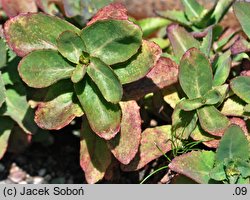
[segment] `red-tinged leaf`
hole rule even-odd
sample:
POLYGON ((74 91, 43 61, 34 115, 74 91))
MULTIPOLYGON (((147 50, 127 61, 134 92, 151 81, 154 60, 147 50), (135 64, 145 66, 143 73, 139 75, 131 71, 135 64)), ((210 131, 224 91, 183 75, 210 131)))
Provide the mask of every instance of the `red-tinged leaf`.
POLYGON ((80 152, 80 164, 85 173, 85 177, 88 183, 92 184, 97 182, 103 178, 107 169, 111 162, 111 154, 109 150, 105 141, 97 136, 91 129, 88 124, 88 123, 85 117, 83 120, 83 125, 81 133, 80 152))
POLYGON ((139 109, 141 108, 137 105, 136 101, 129 101, 127 102, 120 102, 120 104, 122 111, 122 115, 121 128, 120 133, 117 134, 116 137, 108 141, 108 145, 111 150, 113 154, 121 163, 126 165, 127 164, 133 159, 136 154, 138 150, 141 138, 141 119, 139 109))
POLYGON ((182 174, 190 178, 198 183, 206 184, 209 183, 210 179, 209 173, 213 167, 215 159, 215 153, 211 151, 194 151, 187 153, 177 157, 173 159, 169 166, 170 169, 180 174, 182 174))
POLYGON ((229 122, 228 118, 224 115, 218 110, 213 106, 204 106, 206 107, 199 108, 197 111, 199 117, 199 121, 201 125, 202 128, 207 132, 213 135, 218 136, 222 136, 224 132, 227 128, 230 123, 229 122))
POLYGON ((88 26, 94 23, 99 20, 109 19, 124 20, 128 20, 127 10, 126 9, 124 5, 120 3, 112 3, 107 6, 104 7, 97 12, 92 19, 87 24, 88 26))
POLYGON ((36 12, 38 11, 35 0, 1 0, 2 6, 4 10, 8 16, 9 17, 14 17, 18 15, 18 14, 32 12, 36 12))
POLYGON ((159 59, 162 53, 162 51, 159 46, 154 43, 149 41, 143 40, 142 45, 142 47, 140 48, 138 53, 136 54, 130 59, 127 62, 118 64, 113 66, 112 67, 117 75, 122 84, 125 84, 133 82, 145 77, 149 72, 155 65, 159 59))
POLYGON ((9 46, 18 56, 22 57, 26 55, 32 51, 42 49, 52 49, 57 50, 57 44, 56 40, 61 33, 68 30, 78 33, 80 30, 68 22, 56 17, 40 13, 29 13, 27 14, 22 14, 10 19, 6 22, 4 27, 5 37, 9 46))
POLYGON ((188 32, 182 27, 176 24, 171 24, 173 25, 168 26, 167 30, 169 39, 171 44, 173 48, 174 53, 177 59, 179 60, 187 50, 193 47, 198 48, 200 47, 200 42, 197 40, 188 32))
POLYGON ((44 102, 38 103, 38 108, 36 111, 35 116, 35 120, 39 127, 50 130, 58 130, 64 127, 70 123, 75 117, 79 117, 83 115, 83 111, 78 103, 77 98, 73 93, 74 89, 73 86, 70 81, 64 81, 66 80, 58 82, 50 87, 44 100, 44 102))
POLYGON ((205 145, 210 148, 217 148, 219 144, 220 138, 221 137, 217 137, 209 134, 203 130, 200 126, 201 125, 197 125, 195 129, 193 131, 190 136, 193 140, 198 141, 200 141, 205 145))
POLYGON ((231 124, 234 124, 240 126, 240 127, 243 131, 246 136, 249 137, 250 137, 250 134, 249 136, 247 126, 245 120, 244 120, 240 118, 234 117, 230 119, 231 124))
POLYGON ((125 171, 135 171, 140 169, 153 160, 162 156, 164 152, 165 153, 171 150, 171 142, 169 141, 171 138, 171 128, 170 124, 165 126, 161 126, 153 128, 149 128, 147 129, 142 133, 142 137, 140 145, 139 150, 134 159, 127 165, 121 165, 122 170, 125 171))
POLYGON ((8 141, 11 133, 11 129, 13 128, 13 120, 11 120, 11 119, 7 117, 2 117, 1 115, 0 120, 0 161, 1 159, 5 153, 8 145, 8 141))
POLYGON ((133 99, 137 100, 149 93, 158 91, 159 90, 169 86, 177 82, 178 78, 178 65, 170 59, 168 58, 161 57, 151 71, 142 79, 132 83, 125 85, 124 86, 124 99, 133 99))
POLYGON ((241 36, 240 36, 231 47, 231 51, 232 55, 236 55, 240 53, 247 52, 249 52, 250 50, 250 44, 246 39, 241 36))

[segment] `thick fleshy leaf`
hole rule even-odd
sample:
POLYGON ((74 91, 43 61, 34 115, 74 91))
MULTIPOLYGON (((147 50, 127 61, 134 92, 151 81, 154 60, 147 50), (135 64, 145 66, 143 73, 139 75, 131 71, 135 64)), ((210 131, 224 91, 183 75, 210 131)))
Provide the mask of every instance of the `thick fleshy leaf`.
POLYGON ((84 114, 81 108, 78 104, 78 102, 77 98, 73 93, 74 89, 72 83, 64 80, 57 83, 53 85, 49 88, 46 96, 44 100, 44 102, 38 103, 38 108, 36 111, 35 116, 35 120, 39 127, 44 128, 42 129, 56 130, 60 129, 64 127, 70 123, 75 117, 79 117, 84 114))
POLYGON ((185 13, 189 20, 192 21, 197 20, 195 19, 201 18, 199 17, 203 14, 204 10, 203 6, 202 6, 195 0, 181 0, 182 3, 184 7, 185 13))
POLYGON ((173 159, 169 166, 170 169, 176 172, 184 175, 190 178, 199 183, 206 184, 210 183, 210 178, 209 173, 213 167, 215 158, 215 153, 211 151, 194 151, 187 153, 177 157, 173 159))
POLYGON ((85 75, 87 70, 87 66, 83 64, 78 64, 72 73, 71 80, 73 83, 77 83, 82 80, 85 75))
POLYGON ((138 24, 141 28, 143 33, 143 37, 147 37, 161 28, 165 27, 171 23, 169 20, 163 18, 157 17, 150 17, 152 18, 147 18, 139 20, 134 23, 138 24))
POLYGON ((3 156, 6 151, 8 144, 9 137, 11 132, 11 130, 13 126, 13 122, 10 118, 6 117, 2 117, 1 115, 0 120, 0 160, 1 160, 3 156))
POLYGON ((31 87, 37 88, 41 88, 49 86, 58 81, 62 79, 69 78, 70 78, 75 68, 60 55, 57 51, 51 50, 38 50, 40 51, 36 51, 32 52, 21 60, 18 67, 19 73, 22 79, 25 83, 31 87))
POLYGON ((122 117, 120 134, 119 132, 116 136, 116 137, 108 141, 108 145, 111 150, 111 151, 116 158, 123 164, 128 164, 135 156, 138 151, 141 138, 141 119, 139 110, 140 108, 135 101, 131 100, 133 101, 121 102, 120 103, 121 108, 122 112, 122 117))
POLYGON ((29 13, 27 14, 23 14, 16 17, 12 18, 6 22, 4 27, 5 35, 8 44, 11 48, 18 56, 22 57, 26 55, 32 51, 42 49, 52 49, 57 50, 56 44, 57 46, 56 40, 61 33, 67 30, 70 30, 75 32, 79 32, 79 29, 74 26, 66 21, 59 18, 40 13, 29 13))
POLYGON ((203 53, 201 53, 198 49, 194 48, 191 48, 185 53, 180 62, 180 64, 179 81, 183 90, 190 99, 201 97, 205 94, 210 90, 212 89, 212 72, 210 64, 208 60, 203 53))
POLYGON ((83 29, 81 33, 81 36, 86 46, 87 52, 93 57, 97 57, 107 64, 110 65, 126 61, 134 55, 138 50, 141 45, 142 41, 142 32, 138 26, 128 21, 124 20, 102 20, 98 21, 83 29))
POLYGON ((245 102, 250 103, 250 77, 246 76, 239 76, 237 77, 232 80, 231 79, 230 86, 231 88, 235 94, 245 101, 245 102))
POLYGON ((207 132, 213 135, 217 136, 221 136, 227 128, 229 124, 229 121, 227 117, 222 114, 213 106, 204 106, 206 107, 199 108, 197 111, 199 117, 199 121, 201 125, 202 128, 207 132))
POLYGON ((221 137, 217 137, 209 134, 202 129, 198 123, 197 125, 193 131, 192 132, 190 136, 193 140, 197 141, 201 141, 202 143, 210 148, 217 148, 219 144, 220 138, 221 137))
POLYGON ((0 70, 0 108, 4 102, 6 97, 5 90, 5 86, 2 78, 2 74, 0 70))
POLYGON ((178 60, 180 60, 184 53, 189 49, 193 47, 199 48, 200 46, 200 42, 198 41, 189 33, 182 27, 176 24, 169 25, 167 29, 168 37, 173 48, 174 53, 178 60))
POLYGON ((188 111, 192 111, 197 109, 203 106, 205 102, 203 98, 199 97, 201 98, 190 99, 186 99, 182 100, 179 104, 179 107, 182 109, 180 110, 188 111))
POLYGON ((201 52, 203 52, 208 58, 211 50, 211 49, 213 41, 213 29, 211 26, 209 29, 208 27, 207 34, 203 39, 200 47, 201 52))
POLYGON ((18 85, 8 87, 8 90, 6 90, 6 107, 3 114, 10 117, 15 121, 16 121, 19 126, 27 133, 36 133, 36 132, 38 128, 34 121, 34 114, 29 105, 26 99, 26 91, 24 87, 20 82, 18 85))
POLYGON ((87 24, 88 26, 94 23, 99 20, 111 19, 120 20, 128 20, 127 10, 125 6, 123 4, 119 3, 112 3, 100 9, 87 24))
POLYGON ((117 75, 122 84, 125 84, 133 82, 138 80, 142 78, 146 75, 147 75, 149 71, 153 68, 160 57, 160 56, 162 52, 158 45, 155 44, 155 43, 144 40, 143 41, 142 46, 138 53, 126 62, 112 66, 112 67, 117 75))
POLYGON ((235 14, 240 23, 242 27, 242 28, 248 37, 249 39, 250 37, 250 26, 249 28, 250 15, 249 11, 250 7, 250 3, 248 2, 236 2, 233 7, 235 14))
POLYGON ((213 105, 218 103, 222 101, 223 99, 223 98, 220 92, 215 89, 213 89, 209 91, 203 96, 205 106, 206 105, 213 105))
POLYGON ((87 51, 86 50, 84 43, 80 37, 75 32, 71 31, 66 31, 62 33, 61 33, 57 39, 57 43, 58 51, 66 58, 70 61, 74 63, 78 64, 83 51, 87 51))
POLYGON ((186 112, 186 111, 181 110, 180 105, 181 101, 179 104, 177 104, 172 115, 172 124, 173 124, 172 128, 172 132, 175 136, 175 137, 183 139, 187 139, 190 135, 196 126, 198 118, 198 117, 195 111, 186 112))
POLYGON ((119 105, 110 103, 105 100, 97 87, 94 83, 89 77, 85 77, 81 82, 75 84, 75 89, 76 93, 88 120, 91 128, 94 132, 104 139, 109 140, 115 136, 119 132, 120 128, 121 116, 121 111, 119 105))
POLYGON ((249 143, 243 131, 239 126, 235 125, 230 125, 223 136, 220 142, 219 147, 217 150, 215 159, 217 163, 222 162, 226 159, 233 159, 240 158, 238 159, 248 160, 249 158, 249 143))
POLYGON ((2 6, 4 10, 8 16, 9 18, 14 17, 18 15, 18 14, 32 12, 36 12, 38 11, 35 0, 1 0, 2 6))
POLYGON ((213 86, 218 86, 224 84, 228 77, 231 69, 231 53, 229 50, 221 55, 214 61, 213 66, 214 71, 215 71, 213 83, 213 86))
POLYGON ((226 100, 223 104, 221 109, 221 113, 227 116, 237 116, 241 117, 246 115, 246 113, 244 113, 244 110, 245 102, 241 99, 235 95, 231 97, 226 100))
POLYGON ((80 153, 80 164, 85 173, 85 177, 88 183, 92 184, 97 182, 103 178, 107 169, 111 162, 111 155, 110 151, 107 146, 106 141, 101 138, 98 137, 91 129, 85 117, 83 120, 83 126, 81 132, 80 153))
POLYGON ((159 11, 155 12, 158 13, 156 14, 162 17, 178 23, 182 25, 189 26, 193 25, 192 24, 187 18, 184 12, 183 11, 173 10, 166 10, 164 11, 159 11))
POLYGON ((161 57, 151 71, 142 79, 124 86, 124 99, 132 99, 136 100, 144 96, 149 93, 155 92, 168 86, 172 85, 177 82, 178 72, 178 65, 170 59, 169 58, 165 58, 161 57))
POLYGON ((107 65, 97 58, 90 58, 90 63, 87 68, 87 73, 95 83, 99 89, 103 96, 108 102, 117 103, 121 100, 123 92, 121 83, 120 82, 118 78, 112 69, 107 65))
POLYGON ((171 126, 167 125, 165 126, 160 126, 153 128, 149 128, 145 130, 142 134, 142 137, 140 145, 139 150, 134 159, 127 165, 122 165, 121 167, 123 171, 135 171, 140 169, 150 162, 151 161, 161 156, 165 153, 171 150, 171 142, 170 140, 172 136, 171 135, 171 126))

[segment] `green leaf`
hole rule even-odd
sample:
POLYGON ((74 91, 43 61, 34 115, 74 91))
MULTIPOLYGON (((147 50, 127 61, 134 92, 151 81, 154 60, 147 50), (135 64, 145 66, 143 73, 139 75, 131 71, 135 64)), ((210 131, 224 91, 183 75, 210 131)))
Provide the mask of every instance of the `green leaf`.
POLYGON ((18 85, 8 87, 8 90, 6 90, 6 106, 5 110, 4 115, 7 116, 11 117, 26 133, 35 133, 38 129, 33 119, 34 119, 34 114, 29 105, 26 98, 26 93, 27 93, 24 87, 20 82, 18 85))
POLYGON ((214 159, 215 155, 214 152, 210 151, 194 151, 187 153, 177 157, 173 159, 171 163, 170 162, 169 167, 171 170, 184 175, 194 180, 199 183, 203 184, 207 184, 210 183, 210 177, 209 173, 213 167, 214 163, 214 159))
POLYGON ((90 63, 87 68, 87 73, 95 83, 104 97, 108 102, 117 103, 121 100, 123 92, 121 84, 118 78, 111 68, 107 65, 97 58, 90 58, 90 63))
POLYGON ((160 48, 152 42, 147 41, 143 40, 142 46, 138 53, 136 54, 130 59, 127 62, 119 64, 112 66, 115 72, 122 84, 125 84, 133 82, 138 80, 142 78, 153 68, 160 57, 160 56, 162 52, 160 48))
POLYGON ((86 77, 85 79, 75 85, 75 89, 76 93, 88 120, 91 128, 94 132, 104 139, 108 140, 114 137, 120 129, 121 115, 121 111, 119 105, 110 103, 105 100, 97 87, 94 83, 90 78, 91 77, 86 77))
POLYGON ((159 37, 153 37, 155 38, 150 38, 149 41, 153 42, 158 45, 161 49, 166 49, 168 46, 169 48, 170 42, 168 39, 164 39, 159 37))
POLYGON ((179 91, 177 87, 179 86, 173 85, 171 86, 170 86, 160 91, 162 91, 164 101, 167 103, 174 109, 179 101, 180 101, 179 92, 179 91))
POLYGON ((80 36, 78 36, 75 32, 71 31, 63 31, 65 32, 61 33, 57 39, 57 43, 58 51, 66 58, 70 61, 74 63, 78 64, 83 51, 86 51, 86 48, 80 36))
POLYGON ((181 0, 182 3, 184 7, 185 13, 189 20, 192 21, 196 19, 200 18, 200 17, 202 14, 204 10, 203 6, 202 6, 195 0, 181 0))
POLYGON ((180 106, 180 102, 179 104, 177 104, 174 110, 172 117, 172 122, 173 126, 172 127, 172 131, 176 138, 187 139, 195 128, 197 123, 198 117, 195 111, 192 111, 188 112, 181 110, 180 106))
POLYGON ((28 13, 12 18, 6 22, 4 28, 5 32, 5 36, 8 44, 15 52, 18 56, 22 57, 35 50, 44 49, 52 49, 57 50, 57 44, 56 40, 61 33, 67 30, 70 30, 77 33, 79 32, 79 29, 74 26, 66 21, 63 20, 57 17, 51 16, 45 14, 39 13, 28 13))
POLYGON ((6 45, 3 39, 3 38, 0 37, 0 68, 6 65, 7 55, 6 45))
POLYGON ((216 154, 216 158, 215 156, 216 163, 222 162, 226 159, 235 159, 237 158, 245 160, 249 159, 249 143, 243 131, 239 126, 235 125, 230 125, 226 131, 225 132, 221 140, 218 148, 216 154))
POLYGON ((213 64, 213 68, 215 71, 213 83, 213 86, 218 86, 224 84, 228 77, 231 69, 231 53, 229 50, 221 55, 215 60, 213 64))
POLYGON ((153 160, 160 157, 161 155, 162 157, 164 152, 165 153, 171 150, 171 142, 170 140, 172 136, 171 135, 171 126, 167 125, 165 126, 160 126, 153 128, 148 128, 142 133, 142 137, 140 145, 138 152, 135 157, 128 165, 123 165, 122 163, 121 167, 123 171, 136 171, 142 168, 147 164, 153 160))
POLYGON ((221 162, 216 165, 215 166, 210 172, 210 176, 212 180, 213 179, 217 181, 222 181, 227 179, 226 172, 225 174, 225 169, 224 162, 221 162))
POLYGON ((101 59, 106 64, 110 65, 126 61, 134 55, 138 50, 141 45, 142 41, 142 33, 138 26, 128 21, 124 20, 100 20, 102 21, 97 21, 89 26, 83 29, 81 33, 81 36, 86 46, 87 51, 91 57, 97 57, 101 59))
POLYGON ((82 80, 85 75, 87 70, 87 66, 83 64, 78 64, 72 73, 71 80, 73 83, 77 83, 82 80))
POLYGON ((213 135, 220 136, 222 135, 227 128, 229 124, 229 121, 227 117, 226 117, 222 114, 213 106, 204 106, 206 107, 199 108, 197 111, 199 117, 199 121, 200 123, 202 128, 207 132, 213 135))
POLYGON ((155 12, 158 13, 156 14, 162 17, 178 23, 182 25, 189 26, 191 26, 191 22, 187 19, 185 13, 183 11, 173 10, 166 10, 164 11, 159 11, 155 12))
POLYGON ((250 37, 250 26, 249 28, 250 15, 249 11, 250 7, 250 3, 248 2, 236 2, 233 7, 234 11, 234 12, 242 27, 242 28, 248 37, 249 39, 250 37))
POLYGON ((19 65, 19 73, 24 82, 31 87, 37 88, 41 88, 49 86, 58 81, 62 79, 69 78, 71 77, 73 70, 74 72, 74 67, 61 56, 57 51, 51 50, 39 50, 37 51, 31 52, 31 53, 22 59, 19 65))
POLYGON ((198 49, 192 48, 185 53, 180 62, 179 79, 179 81, 183 90, 190 99, 201 97, 205 94, 210 90, 212 89, 212 72, 210 64, 207 58, 198 49))
POLYGON ((67 17, 71 17, 70 18, 77 16, 81 16, 85 21, 89 19, 96 13, 98 9, 100 9, 105 6, 112 2, 112 0, 90 0, 92 1, 86 0, 63 0, 63 3, 64 7, 67 17))
POLYGON ((205 145, 210 148, 217 148, 218 146, 218 142, 219 144, 220 137, 217 137, 210 134, 206 132, 201 128, 200 124, 197 124, 197 126, 195 128, 192 132, 190 136, 193 140, 198 141, 200 141, 205 145))
POLYGON ((116 137, 108 141, 108 144, 109 148, 113 154, 121 163, 126 165, 127 164, 133 159, 138 151, 141 138, 141 120, 139 108, 140 110, 140 108, 135 101, 131 100, 133 101, 121 102, 120 101, 120 105, 122 110, 122 115, 121 128, 120 133, 117 134, 116 137))
POLYGON ((193 47, 199 48, 200 46, 200 42, 198 41, 189 33, 182 27, 176 24, 171 24, 173 25, 168 26, 167 33, 168 31, 168 37, 172 46, 173 50, 174 53, 178 60, 180 60, 184 53, 189 49, 193 47))
POLYGON ((88 183, 92 184, 95 183, 103 178, 107 169, 111 162, 111 154, 107 146, 106 141, 101 138, 98 137, 91 129, 86 119, 87 118, 83 118, 83 124, 81 132, 80 151, 80 164, 85 173, 85 177, 88 183))
POLYGON ((213 105, 218 103, 222 101, 223 97, 221 96, 220 92, 215 89, 213 89, 209 91, 203 96, 205 106, 206 105, 213 105))
POLYGON ((8 142, 12 128, 14 124, 12 120, 10 118, 6 117, 0 116, 0 160, 1 160, 3 156, 6 151, 8 144, 8 142))
POLYGON ((202 52, 208 57, 209 57, 213 41, 213 28, 211 27, 212 28, 208 28, 207 33, 207 35, 203 38, 200 48, 201 52, 202 52))
POLYGON ((245 102, 250 103, 250 77, 246 76, 239 76, 231 80, 230 85, 231 88, 235 94, 245 101, 245 102))
POLYGON ((63 80, 53 85, 49 88, 47 93, 43 102, 38 103, 38 108, 35 114, 35 121, 41 128, 45 129, 54 130, 58 130, 64 127, 70 123, 75 117, 79 117, 83 115, 83 112, 80 106, 76 97, 73 93, 74 89, 71 81, 63 80))
POLYGON ((211 24, 216 24, 220 22, 221 20, 225 15, 231 6, 235 1, 236 0, 218 0, 218 2, 217 2, 215 7, 214 8, 213 12, 210 18, 211 24))
POLYGON ((245 161, 242 159, 238 160, 237 161, 237 166, 238 168, 241 173, 242 177, 245 178, 250 177, 250 163, 246 161, 245 161))
POLYGON ((135 23, 141 27, 143 33, 143 37, 147 37, 153 33, 161 28, 166 27, 169 23, 170 25, 170 21, 166 19, 158 17, 150 17, 152 18, 147 18, 136 21, 135 23))
POLYGON ((203 106, 205 102, 203 98, 196 98, 194 99, 185 99, 180 102, 179 105, 180 108, 185 111, 192 111, 197 109, 203 106))
POLYGON ((5 101, 6 96, 5 92, 6 94, 5 90, 5 86, 2 78, 2 74, 0 70, 0 108, 5 101))

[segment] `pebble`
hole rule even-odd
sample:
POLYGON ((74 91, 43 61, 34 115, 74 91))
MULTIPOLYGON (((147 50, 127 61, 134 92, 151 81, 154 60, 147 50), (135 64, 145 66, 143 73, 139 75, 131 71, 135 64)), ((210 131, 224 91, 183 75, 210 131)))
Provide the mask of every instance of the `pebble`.
POLYGON ((10 173, 8 177, 8 179, 14 182, 14 183, 18 183, 22 181, 26 178, 26 172, 24 171, 20 168, 14 163, 11 166, 10 173))
POLYGON ((38 171, 38 175, 43 177, 44 175, 45 177, 46 172, 47 172, 45 168, 43 168, 38 171))
POLYGON ((37 177, 33 177, 33 184, 40 184, 44 183, 44 179, 45 178, 41 177, 35 176, 37 177))

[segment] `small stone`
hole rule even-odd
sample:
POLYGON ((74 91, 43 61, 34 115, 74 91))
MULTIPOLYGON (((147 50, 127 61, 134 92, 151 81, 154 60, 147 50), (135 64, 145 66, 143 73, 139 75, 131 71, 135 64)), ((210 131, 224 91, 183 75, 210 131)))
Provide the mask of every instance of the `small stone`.
POLYGON ((40 177, 36 176, 38 177, 33 177, 33 184, 40 184, 44 183, 44 178, 42 177, 40 177))
POLYGON ((22 169, 15 165, 17 164, 13 163, 10 170, 10 174, 9 174, 8 178, 15 183, 18 183, 22 181, 26 178, 26 172, 22 170, 22 169))
POLYGON ((4 165, 0 163, 0 172, 3 172, 5 170, 5 166, 4 165))

